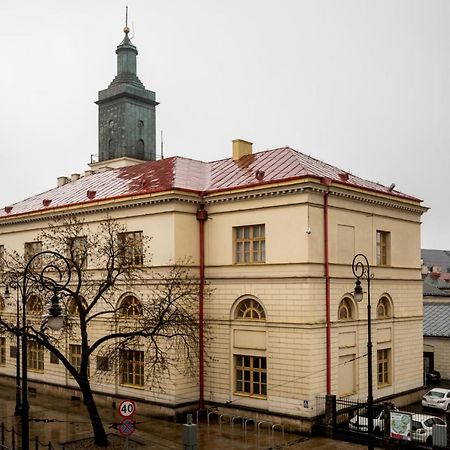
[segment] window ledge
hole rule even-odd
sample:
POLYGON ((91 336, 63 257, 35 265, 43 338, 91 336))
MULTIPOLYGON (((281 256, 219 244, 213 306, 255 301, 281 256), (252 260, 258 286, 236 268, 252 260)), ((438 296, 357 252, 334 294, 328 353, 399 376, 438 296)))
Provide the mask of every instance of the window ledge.
POLYGON ((234 395, 241 397, 250 398, 260 400, 267 400, 267 396, 261 395, 250 394, 238 392, 234 392, 234 395))

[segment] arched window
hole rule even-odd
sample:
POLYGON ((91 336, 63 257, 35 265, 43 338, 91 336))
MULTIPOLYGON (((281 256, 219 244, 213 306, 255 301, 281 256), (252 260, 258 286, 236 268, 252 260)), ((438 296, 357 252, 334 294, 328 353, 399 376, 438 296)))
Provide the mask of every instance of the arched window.
POLYGON ((113 139, 110 139, 108 142, 108 157, 109 159, 113 159, 114 157, 114 143, 113 139))
MULTIPOLYGON (((67 308, 68 314, 71 315, 78 315, 78 307, 77 303, 74 298, 71 298, 68 303, 67 308)), ((87 307, 87 303, 84 297, 80 296, 79 297, 80 302, 81 301, 82 306, 86 311, 87 307)))
POLYGON ((355 317, 355 310, 353 302, 350 298, 344 298, 340 303, 338 310, 338 319, 341 320, 353 320, 355 317))
POLYGON ((144 141, 141 139, 137 142, 136 151, 136 155, 138 159, 144 159, 144 155, 145 147, 144 141))
POLYGON ((264 310, 262 306, 258 301, 251 298, 248 298, 241 301, 237 307, 235 317, 238 319, 264 320, 265 320, 266 316, 264 310))
POLYGON ((142 315, 142 306, 139 300, 135 297, 131 295, 127 295, 122 301, 120 307, 120 314, 127 317, 133 317, 137 316, 142 315))
POLYGON ((387 318, 392 316, 392 311, 391 304, 388 298, 386 297, 381 297, 378 303, 377 308, 377 318, 387 318))
POLYGON ((27 311, 29 314, 36 315, 42 315, 43 313, 43 307, 41 299, 36 295, 32 295, 28 298, 27 303, 27 311))

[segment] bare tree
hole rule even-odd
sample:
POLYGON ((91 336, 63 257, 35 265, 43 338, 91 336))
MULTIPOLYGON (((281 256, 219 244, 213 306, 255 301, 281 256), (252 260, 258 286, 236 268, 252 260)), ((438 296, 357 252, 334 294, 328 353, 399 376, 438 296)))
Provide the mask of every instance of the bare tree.
MULTIPOLYGON (((182 261, 168 267, 159 274, 150 271, 149 239, 140 233, 128 233, 123 225, 108 217, 97 226, 91 225, 73 217, 52 224, 37 237, 42 243, 42 251, 51 250, 47 259, 45 253, 34 261, 31 273, 31 289, 22 293, 29 307, 30 298, 37 294, 43 296, 53 284, 65 275, 71 275, 71 281, 58 291, 67 314, 63 329, 57 332, 50 330, 45 322, 29 319, 26 326, 18 325, 14 314, 3 313, 0 317, 0 328, 14 335, 26 334, 29 340, 40 344, 58 358, 79 386, 91 421, 96 446, 108 447, 107 436, 93 396, 90 374, 94 380, 98 373, 90 373, 90 364, 94 356, 107 358, 108 365, 120 371, 121 365, 126 363, 124 356, 138 345, 145 355, 145 382, 161 384, 162 376, 172 369, 195 371, 198 354, 198 304, 199 281, 193 272, 189 261, 182 261), (81 352, 76 366, 70 360, 60 333, 67 333, 80 342, 81 352), (139 301, 118 301, 122 293, 142 291, 139 301), (69 268, 63 268, 52 252, 65 255, 69 262, 69 268), (101 326, 109 328, 103 334, 98 337, 98 331, 101 326)), ((4 263, 5 272, 17 287, 21 286, 27 261, 15 252, 5 252, 4 263)))

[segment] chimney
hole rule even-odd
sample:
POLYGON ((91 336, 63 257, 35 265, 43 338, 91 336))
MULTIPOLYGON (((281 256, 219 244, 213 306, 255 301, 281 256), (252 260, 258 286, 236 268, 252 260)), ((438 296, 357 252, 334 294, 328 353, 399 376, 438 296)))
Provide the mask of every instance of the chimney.
POLYGON ((232 141, 233 147, 233 152, 232 156, 234 161, 237 161, 243 157, 252 154, 252 143, 241 139, 237 139, 232 141))
POLYGON ((71 180, 72 182, 80 179, 80 174, 76 173, 75 173, 71 175, 71 180))
POLYGON ((57 178, 57 187, 59 187, 63 186, 69 182, 68 178, 64 176, 62 176, 57 178))

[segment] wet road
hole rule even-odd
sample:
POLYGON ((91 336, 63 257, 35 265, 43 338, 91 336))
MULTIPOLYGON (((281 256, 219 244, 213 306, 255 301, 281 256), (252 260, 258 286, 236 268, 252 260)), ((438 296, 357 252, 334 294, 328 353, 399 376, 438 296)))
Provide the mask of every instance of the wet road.
MULTIPOLYGON (((343 450, 357 450, 365 448, 365 446, 322 438, 310 438, 293 434, 277 432, 272 435, 270 431, 265 429, 258 433, 250 427, 246 434, 239 424, 235 423, 233 427, 226 422, 220 427, 215 423, 209 426, 205 423, 199 423, 198 428, 198 443, 199 450, 267 450, 271 449, 308 450, 316 449, 343 450)), ((38 436, 41 443, 46 445, 50 440, 55 448, 61 448, 58 444, 84 438, 92 435, 90 423, 83 404, 78 401, 63 399, 41 394, 30 395, 30 437, 38 436)), ((129 439, 144 444, 134 448, 156 450, 182 450, 182 424, 166 420, 161 420, 136 414, 137 430, 129 439)), ((20 431, 20 418, 14 417, 15 395, 14 387, 0 385, 0 416, 7 429, 15 428, 20 431)), ((106 429, 110 432, 118 434, 112 425, 119 423, 121 418, 118 412, 113 408, 99 407, 100 413, 106 429)))

